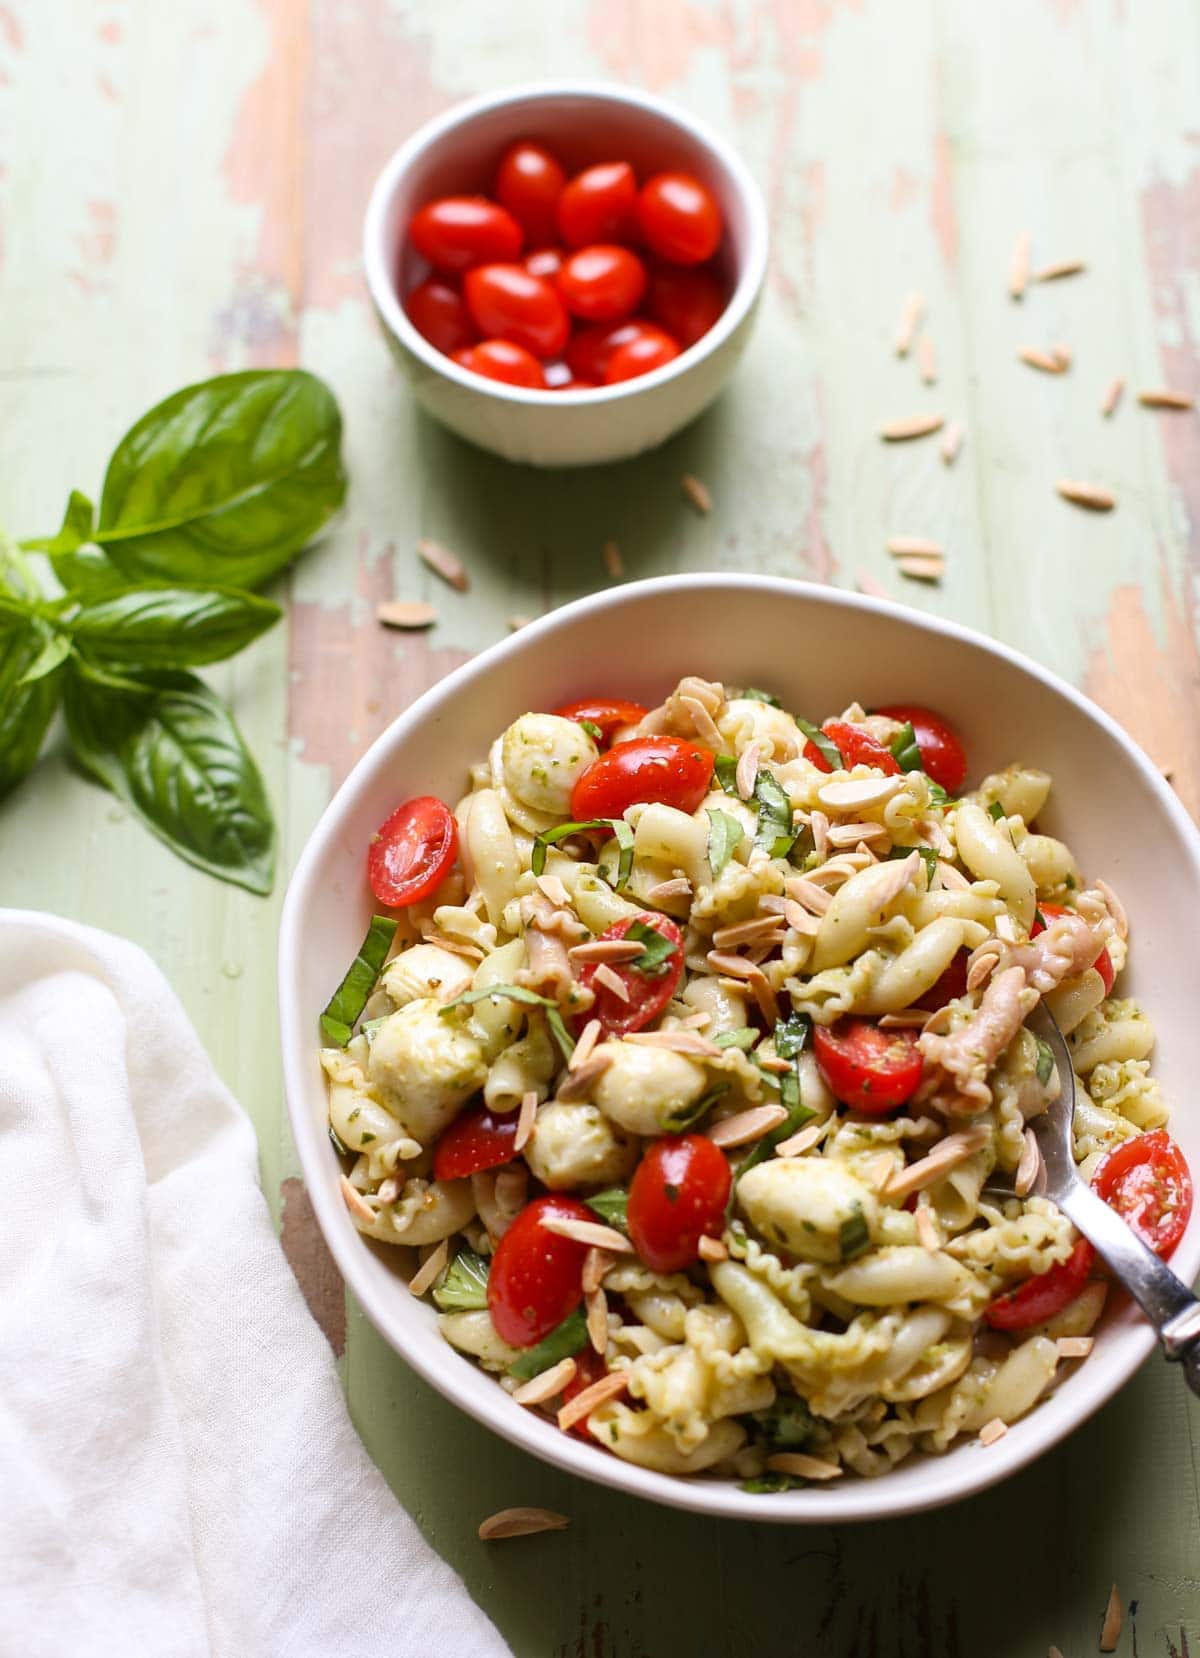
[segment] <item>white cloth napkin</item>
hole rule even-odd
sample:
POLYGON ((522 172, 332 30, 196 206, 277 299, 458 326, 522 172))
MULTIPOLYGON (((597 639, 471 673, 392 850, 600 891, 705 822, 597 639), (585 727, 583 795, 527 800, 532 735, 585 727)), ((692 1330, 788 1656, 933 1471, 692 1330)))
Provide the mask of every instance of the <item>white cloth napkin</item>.
POLYGON ((366 1653, 501 1658, 510 1650, 392 1496, 350 1425, 328 1346, 309 1314, 275 1237, 257 1180, 255 1138, 248 1118, 217 1079, 180 1005, 149 957, 125 941, 46 915, 0 910, 0 1651, 4 1658, 359 1658, 366 1653))

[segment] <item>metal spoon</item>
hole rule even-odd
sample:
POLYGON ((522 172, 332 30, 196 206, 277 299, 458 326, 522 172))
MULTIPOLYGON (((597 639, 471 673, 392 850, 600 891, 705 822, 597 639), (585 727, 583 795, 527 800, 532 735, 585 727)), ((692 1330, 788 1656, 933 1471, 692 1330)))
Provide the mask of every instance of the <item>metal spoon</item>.
POLYGON ((1072 1130, 1075 1102, 1075 1078, 1069 1049, 1056 1021, 1040 1004, 1029 1017, 1028 1025, 1051 1047, 1062 1087, 1056 1102, 1031 1121, 1041 1154, 1045 1179, 1036 1186, 1041 1194, 1049 1197, 1099 1252, 1115 1276, 1134 1298, 1158 1333, 1166 1358, 1181 1361, 1188 1386, 1200 1395, 1200 1300, 1079 1175, 1074 1159, 1072 1130))

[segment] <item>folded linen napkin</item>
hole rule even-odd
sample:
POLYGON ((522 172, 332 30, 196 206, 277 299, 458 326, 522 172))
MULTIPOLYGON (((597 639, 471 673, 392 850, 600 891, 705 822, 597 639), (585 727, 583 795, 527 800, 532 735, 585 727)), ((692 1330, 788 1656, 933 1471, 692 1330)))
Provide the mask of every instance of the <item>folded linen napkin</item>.
POLYGON ((460 1658, 501 1658, 509 1650, 450 1568, 429 1548, 367 1457, 346 1412, 328 1345, 309 1315, 275 1237, 257 1180, 254 1132, 245 1114, 218 1080, 180 1005, 149 957, 129 943, 55 917, 0 909, 0 1653, 5 1658, 295 1658, 444 1653, 460 1658))

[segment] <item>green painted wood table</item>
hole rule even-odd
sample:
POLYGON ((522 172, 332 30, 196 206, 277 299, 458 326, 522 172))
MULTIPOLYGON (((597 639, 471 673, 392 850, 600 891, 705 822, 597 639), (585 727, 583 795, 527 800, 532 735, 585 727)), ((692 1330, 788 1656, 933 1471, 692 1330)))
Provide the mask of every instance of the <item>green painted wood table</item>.
MULTIPOLYGON (((0 5, 0 518, 22 536, 52 529, 70 486, 95 490, 108 448, 134 415, 179 384, 228 367, 305 362, 333 383, 345 409, 352 496, 342 525, 281 584, 288 622, 215 679, 232 698, 277 802, 287 865, 350 763, 413 695, 502 633, 511 613, 534 614, 605 583, 602 543, 616 539, 630 577, 693 567, 765 571, 849 586, 866 575, 905 602, 988 630, 1084 685, 1144 744, 1194 811, 1200 799, 1194 570, 1200 498, 1200 426, 1194 413, 1150 413, 1134 397, 1145 386, 1200 391, 1200 11, 1188 0, 1008 0, 531 0, 501 9, 482 0, 4 0, 0 5), (462 96, 537 76, 584 74, 644 85, 704 114, 734 139, 764 186, 773 218, 774 261, 760 327, 732 389, 706 417, 654 455, 587 475, 538 475, 476 453, 417 415, 375 331, 359 271, 359 223, 371 178, 388 153, 424 119, 462 96), (963 422, 966 440, 952 468, 932 444, 884 446, 878 425, 926 409, 963 422), (884 544, 894 534, 932 538, 947 550, 941 586, 919 587, 896 573, 884 544), (1034 266, 1081 258, 1087 272, 1007 297, 1008 260, 1019 231, 1031 232, 1034 266), (936 385, 891 343, 905 292, 924 293, 936 385), (396 595, 433 600, 440 622, 427 637, 379 629, 375 603, 396 595), (422 533, 459 550, 473 574, 465 597, 440 586, 414 556, 422 533), (1100 518, 1055 495, 1063 475, 1111 488, 1118 509, 1100 518), (1020 347, 1071 349, 1070 371, 1048 376, 1017 361, 1020 347), (680 493, 685 470, 705 480, 716 505, 702 518, 680 493), (1117 375, 1128 388, 1111 420, 1099 403, 1117 375)), ((207 880, 174 860, 53 748, 0 814, 0 899, 74 915, 135 938, 162 964, 259 1131, 264 1182, 297 1275, 341 1362, 354 1420, 401 1497, 522 1655, 1008 1655, 1091 1654, 1112 1581, 1128 1606, 1120 1653, 1181 1658, 1200 1633, 1200 1413, 1157 1361, 1069 1442, 1000 1490, 919 1520, 838 1530, 735 1527, 641 1506, 554 1473, 493 1439, 417 1381, 346 1301, 297 1177, 281 1095, 273 979, 277 906, 207 880), (570 1532, 498 1546, 475 1540, 478 1518, 517 1501, 571 1513, 570 1532)))

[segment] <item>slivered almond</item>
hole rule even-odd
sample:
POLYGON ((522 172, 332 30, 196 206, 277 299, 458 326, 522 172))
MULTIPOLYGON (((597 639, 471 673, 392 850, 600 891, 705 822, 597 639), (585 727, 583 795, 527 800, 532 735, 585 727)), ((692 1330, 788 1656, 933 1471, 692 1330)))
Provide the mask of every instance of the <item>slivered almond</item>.
POLYGON ((417 543, 417 553, 423 563, 456 590, 466 592, 469 587, 469 579, 462 561, 452 552, 431 538, 422 538, 417 543))
POLYGON ((883 1195, 889 1199, 903 1200, 913 1192, 922 1190, 953 1168, 966 1161, 987 1143, 991 1131, 984 1125, 979 1126, 949 1135, 923 1158, 892 1174, 883 1190, 883 1195))
POLYGON ((789 927, 806 937, 815 937, 820 929, 819 917, 804 909, 797 901, 788 899, 784 912, 784 917, 789 927))
POLYGON ((924 311, 924 297, 920 292, 914 290, 907 294, 904 301, 894 340, 895 354, 903 358, 909 353, 924 311))
POLYGON ((753 1108, 733 1115, 716 1124, 707 1131, 707 1137, 717 1146, 731 1149, 760 1139, 787 1119, 787 1112, 781 1105, 768 1105, 753 1108))
POLYGON ((535 877, 536 883, 547 898, 553 903, 562 908, 568 907, 570 902, 570 895, 560 878, 552 874, 544 873, 535 877))
POLYGON ((1094 1338, 1090 1335, 1062 1337, 1057 1339, 1056 1346, 1059 1357, 1063 1359, 1081 1359, 1087 1357, 1091 1352, 1094 1345, 1094 1338))
POLYGON ((630 993, 625 984, 613 968, 606 963, 602 962, 596 966, 593 976, 593 982, 604 987, 621 1001, 628 1003, 630 999, 630 993))
POLYGON ((652 903, 663 903, 673 899, 690 897, 692 890, 691 884, 685 877, 675 877, 658 883, 646 890, 645 898, 652 903))
POLYGON ((710 492, 700 479, 689 473, 685 473, 680 480, 681 487, 685 496, 700 513, 706 515, 711 513, 713 504, 710 492))
POLYGON ((612 1054, 595 1054, 581 1066, 568 1072, 557 1089, 558 1101, 570 1102, 586 1098, 593 1083, 612 1065, 612 1054))
POLYGON ((431 1252, 408 1282, 408 1289, 413 1296, 420 1297, 431 1286, 447 1263, 449 1250, 448 1240, 443 1239, 431 1252))
POLYGON ((680 1029, 701 1029, 710 1024, 712 1017, 710 1013, 702 1010, 688 1016, 680 1022, 680 1029))
POLYGON ((735 773, 736 788, 741 799, 748 800, 753 796, 757 776, 761 747, 757 742, 750 742, 737 761, 735 773))
POLYGON ((569 1216, 556 1216, 543 1217, 540 1223, 543 1229, 593 1248, 602 1249, 615 1254, 633 1253, 633 1245, 619 1231, 598 1221, 594 1222, 582 1220, 569 1216))
POLYGON ((756 1063, 762 1069, 774 1074, 788 1074, 792 1069, 792 1062, 775 1055, 756 1055, 756 1063))
POLYGON ((571 1523, 569 1517, 558 1512, 542 1508, 526 1507, 514 1507, 499 1511, 485 1519, 478 1527, 478 1535, 481 1540, 499 1540, 551 1531, 567 1529, 571 1523))
POLYGON ((728 1259, 728 1251, 722 1240, 702 1234, 698 1243, 698 1252, 701 1259, 716 1262, 728 1259))
POLYGON ((607 1299, 603 1290, 598 1287, 585 1295, 586 1323, 590 1342, 593 1349, 597 1354, 602 1356, 607 1352, 608 1338, 608 1310, 607 1299))
POLYGON ((514 1154, 521 1152, 529 1141, 533 1134, 539 1101, 537 1091, 529 1090, 523 1094, 518 1116, 517 1130, 513 1145, 514 1154))
POLYGON ((1194 398, 1189 394, 1166 388, 1144 390, 1138 393, 1138 403, 1144 407, 1152 409, 1183 411, 1191 410, 1194 406, 1194 398))
POLYGON ((928 1016, 926 1012, 918 1009, 907 1009, 882 1015, 878 1022, 882 1028, 910 1028, 923 1027, 928 1016))
POLYGON ((625 1036, 622 1040, 632 1045, 658 1048, 698 1058, 719 1058, 724 1051, 697 1031, 677 1028, 675 1029, 632 1033, 625 1036))
POLYGON ((935 1253, 941 1248, 941 1241, 932 1211, 927 1204, 919 1204, 915 1214, 915 1226, 919 1242, 926 1251, 935 1253))
POLYGON ((954 421, 946 428, 939 446, 942 461, 947 465, 952 465, 960 450, 964 435, 964 428, 961 422, 954 421))
POLYGON ((889 800, 905 786, 903 775, 892 775, 879 778, 864 778, 833 781, 822 786, 818 791, 818 797, 824 805, 839 811, 856 810, 884 803, 889 800))
POLYGON ((1004 942, 1014 944, 1017 938, 1015 922, 1010 914, 1006 912, 1002 912, 994 918, 995 935, 1004 942))
POLYGON ((787 893, 796 901, 817 916, 823 915, 832 904, 832 896, 822 888, 810 880, 803 877, 788 878, 785 884, 787 893))
POLYGON ((937 414, 920 414, 885 423, 879 430, 879 436, 886 442, 900 442, 916 439, 930 435, 940 430, 945 423, 945 417, 937 414))
POLYGON ((557 1413, 557 1425, 564 1431, 590 1415, 592 1411, 627 1390, 629 1377, 625 1371, 612 1371, 582 1391, 564 1405, 557 1413))
POLYGON ((618 580, 624 575, 625 571, 622 555, 618 544, 613 538, 605 541, 602 550, 602 558, 606 571, 610 578, 618 580))
POLYGON ((582 1272, 582 1286, 586 1295, 600 1288, 604 1277, 617 1258, 613 1252, 592 1246, 585 1257, 582 1272))
POLYGON ((844 1473, 841 1465, 800 1452, 778 1452, 766 1458, 766 1466, 769 1471, 820 1481, 831 1479, 844 1473))
POLYGON ((857 847, 860 843, 873 840, 885 840, 889 838, 889 832, 884 825, 869 821, 853 821, 855 822, 833 824, 828 831, 828 841, 834 847, 857 847))
POLYGON ((918 365, 920 376, 924 384, 929 385, 935 384, 937 380, 936 353, 932 337, 927 333, 923 333, 918 345, 918 365))
POLYGON ((872 1159, 867 1168, 868 1176, 877 1191, 882 1191, 886 1187, 896 1165, 893 1156, 888 1153, 882 1153, 872 1159))
POLYGON ((347 1207, 355 1218, 368 1225, 374 1224, 377 1218, 374 1210, 367 1204, 362 1196, 344 1174, 340 1181, 341 1191, 347 1207))
POLYGON ((1086 269, 1086 264, 1082 259, 1072 258, 1051 263, 1043 266, 1033 272, 1033 280, 1039 282, 1047 282, 1064 278, 1083 273, 1086 269))
POLYGON ((587 1022, 579 1037, 568 1064, 568 1071, 579 1071, 590 1058, 601 1036, 602 1026, 598 1019, 592 1019, 587 1022))
POLYGON ((1099 1640, 1099 1650, 1103 1653, 1115 1651, 1120 1637, 1123 1621, 1123 1613, 1121 1600, 1117 1584, 1114 1582, 1111 1588, 1099 1640))
POLYGON ((1023 347, 1018 352, 1018 359, 1026 364, 1043 372, 1056 375, 1064 372, 1067 366, 1056 353, 1033 347, 1023 347))
POLYGON ((1010 295, 1015 300, 1021 300, 1029 282, 1032 239, 1029 230, 1021 230, 1016 238, 1010 261, 1008 283, 1010 295))
POLYGON ((992 1419, 980 1429, 978 1437, 980 1444, 986 1447, 996 1442, 1007 1434, 1008 1426, 1001 1418, 997 1417, 992 1419))
POLYGON ((713 947, 724 950, 749 942, 756 942, 764 938, 770 938, 779 931, 783 924, 783 914, 769 914, 717 929, 712 936, 713 947))
POLYGON ((626 962, 634 960, 644 952, 644 945, 636 941, 628 941, 624 939, 595 939, 570 948, 568 954, 572 962, 626 962))
POLYGON ((1027 1126, 1024 1131, 1024 1147, 1014 1177, 1014 1192, 1019 1197, 1023 1197, 1031 1191, 1036 1182, 1042 1162, 1039 1144, 1034 1130, 1027 1126))
POLYGON ((1069 369, 1073 361, 1073 353, 1070 347, 1064 344, 1056 343, 1050 347, 1051 354, 1060 365, 1064 372, 1069 369))
POLYGON ((385 626, 402 630, 417 630, 431 627, 437 620, 437 613, 433 605, 420 601, 388 601, 378 605, 376 609, 377 620, 385 626))
POLYGON ((933 583, 939 582, 944 574, 945 562, 942 557, 908 555, 897 558, 896 565, 900 573, 912 579, 933 583))
POLYGON ((1113 510, 1116 504, 1116 499, 1114 495, 1100 486, 1084 481, 1061 479, 1056 482, 1055 488, 1062 498, 1074 504, 1096 512, 1108 512, 1113 510))
POLYGON ((1125 382, 1122 377, 1116 377, 1109 384, 1100 405, 1100 411, 1105 418, 1111 417, 1114 413, 1123 394, 1125 382))
POLYGON ((523 1384, 512 1392, 511 1397, 515 1403, 526 1406, 533 1406, 544 1403, 562 1391, 574 1378, 577 1368, 575 1358, 568 1357, 523 1384))
POLYGON ((813 839, 814 849, 818 857, 824 858, 828 849, 828 833, 830 825, 829 820, 825 813, 814 808, 810 815, 810 828, 813 839))
POLYGON ((819 1141, 825 1129, 825 1123, 810 1123, 795 1134, 777 1144, 775 1148, 775 1155, 789 1157, 802 1155, 819 1141))
POLYGON ((892 536, 887 539, 886 544, 887 551, 894 556, 917 555, 944 557, 943 548, 936 542, 924 538, 908 536, 892 536))

